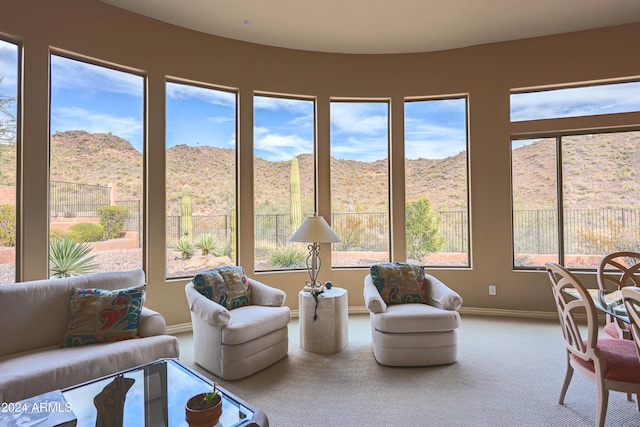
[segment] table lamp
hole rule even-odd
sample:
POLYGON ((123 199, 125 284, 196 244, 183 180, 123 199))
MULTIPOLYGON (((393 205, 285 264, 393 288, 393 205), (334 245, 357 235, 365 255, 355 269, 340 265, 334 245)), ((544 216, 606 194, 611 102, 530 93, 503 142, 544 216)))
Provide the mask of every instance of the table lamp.
POLYGON ((311 292, 322 290, 323 286, 321 282, 317 280, 318 274, 321 267, 321 259, 319 255, 320 249, 319 243, 332 243, 341 241, 328 224, 323 217, 314 212, 313 216, 308 216, 290 239, 291 242, 308 242, 309 254, 306 259, 306 263, 310 278, 306 283, 306 287, 310 288, 311 292))

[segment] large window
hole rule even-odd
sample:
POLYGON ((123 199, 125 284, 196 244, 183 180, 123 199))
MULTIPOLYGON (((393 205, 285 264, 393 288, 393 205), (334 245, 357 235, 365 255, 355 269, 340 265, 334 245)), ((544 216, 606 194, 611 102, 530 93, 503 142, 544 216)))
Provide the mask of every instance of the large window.
POLYGON ((566 135, 555 137, 512 142, 514 242, 514 266, 519 267, 542 267, 546 261, 558 261, 571 268, 580 269, 595 269, 602 256, 615 251, 640 251, 640 131, 576 135, 566 135), (562 177, 558 183, 557 176, 562 177))
POLYGON ((640 82, 625 82, 623 83, 615 83, 553 89, 515 93, 511 94, 511 121, 518 121, 533 120, 620 113, 640 111, 640 82))
POLYGON ((17 154, 17 112, 18 76, 18 45, 0 40, 0 283, 13 283, 16 279, 15 256, 15 249, 17 238, 16 215, 17 154))
POLYGON ((166 278, 190 277, 208 268, 236 264, 236 120, 237 98, 235 93, 217 89, 167 81, 166 88, 166 236, 167 247, 166 278))
POLYGON ((331 225, 342 242, 333 245, 332 262, 333 267, 365 267, 377 263, 389 261, 389 169, 388 162, 389 140, 389 104, 385 102, 362 102, 332 101, 330 106, 331 182, 331 206, 332 212, 331 225))
POLYGON ((290 238, 300 225, 306 216, 313 214, 315 210, 315 160, 314 156, 315 126, 315 109, 314 102, 309 100, 257 95, 254 99, 254 157, 255 271, 296 269, 305 267, 307 252, 305 244, 288 242, 290 238))
POLYGON ((467 99, 463 97, 447 99, 415 100, 405 102, 405 172, 407 261, 432 266, 469 266, 468 217, 467 116, 467 99))
POLYGON ((626 81, 522 92, 516 91, 511 94, 511 122, 530 121, 526 126, 537 130, 512 140, 513 262, 515 268, 542 268, 547 261, 558 262, 570 268, 590 270, 595 269, 602 256, 610 252, 627 250, 640 251, 640 131, 630 130, 608 129, 601 115, 634 112, 640 112, 640 82, 626 81), (594 130, 557 130, 557 125, 544 120, 579 116, 594 130))
POLYGON ((138 75, 51 54, 50 143, 50 202, 49 275, 58 277, 108 271, 123 271, 142 268, 143 217, 144 78, 138 75))

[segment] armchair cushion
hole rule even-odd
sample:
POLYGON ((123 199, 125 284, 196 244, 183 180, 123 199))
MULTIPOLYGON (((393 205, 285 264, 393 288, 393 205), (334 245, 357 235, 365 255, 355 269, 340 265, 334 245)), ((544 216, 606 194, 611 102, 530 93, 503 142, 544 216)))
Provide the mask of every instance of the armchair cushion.
POLYGON ((238 266, 225 266, 212 269, 196 274, 193 280, 194 286, 200 293, 229 310, 240 307, 252 304, 251 289, 248 281, 244 273, 244 267, 238 266))
POLYGON ((398 262, 393 263, 386 263, 374 265, 370 267, 370 273, 373 283, 378 290, 385 303, 389 305, 393 304, 412 303, 427 303, 427 280, 425 279, 423 266, 398 262))
POLYGON ((138 328, 138 318, 142 309, 146 285, 140 285, 124 289, 115 290, 93 289, 85 289, 77 288, 73 290, 70 302, 70 312, 68 326, 62 345, 68 347, 94 343, 117 341, 136 337, 138 328))

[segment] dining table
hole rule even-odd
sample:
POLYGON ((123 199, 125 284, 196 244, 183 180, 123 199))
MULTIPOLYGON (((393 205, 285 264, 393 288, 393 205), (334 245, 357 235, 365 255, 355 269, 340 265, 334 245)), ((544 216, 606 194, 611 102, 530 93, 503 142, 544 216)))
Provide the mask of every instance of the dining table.
MULTIPOLYGON (((626 323, 630 323, 630 322, 621 291, 619 290, 615 290, 611 291, 598 289, 587 289, 588 292, 596 308, 597 309, 618 319, 626 323)), ((561 291, 577 299, 582 299, 579 293, 574 287, 566 287, 561 291)))

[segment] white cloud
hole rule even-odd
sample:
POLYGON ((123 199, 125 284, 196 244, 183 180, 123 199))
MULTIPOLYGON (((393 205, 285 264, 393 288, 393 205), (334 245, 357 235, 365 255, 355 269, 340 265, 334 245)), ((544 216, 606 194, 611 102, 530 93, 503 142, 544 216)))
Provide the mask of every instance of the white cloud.
POLYGON ((231 122, 235 120, 235 118, 234 117, 224 116, 215 116, 213 117, 208 117, 207 120, 208 121, 215 123, 220 123, 231 122))
POLYGON ((462 151, 466 150, 466 133, 464 128, 452 127, 430 124, 415 124, 421 122, 418 120, 407 120, 405 123, 405 157, 412 159, 422 158, 431 159, 440 159, 456 155, 462 151))
POLYGON ((511 120, 516 121, 568 117, 636 111, 640 111, 640 82, 613 84, 525 93, 511 95, 511 120))
MULTIPOLYGON (((0 40, 0 77, 2 77, 2 85, 0 86, 0 90, 5 93, 9 92, 15 92, 17 84, 18 67, 17 66, 17 58, 18 50, 16 45, 0 40)), ((11 93, 10 96, 15 96, 15 93, 11 93)))
POLYGON ((254 98, 254 109, 263 109, 273 111, 286 111, 292 113, 309 113, 309 111, 313 111, 313 101, 289 98, 284 98, 256 95, 254 98))
POLYGON ((211 104, 235 108, 236 104, 236 93, 206 88, 186 84, 174 83, 171 82, 166 84, 166 94, 167 98, 177 100, 198 99, 211 104))
POLYGON ((108 92, 125 94, 139 98, 143 96, 143 77, 127 72, 117 71, 112 69, 54 55, 51 56, 52 78, 52 87, 54 90, 75 89, 81 89, 90 93, 97 92, 108 92))
POLYGON ((256 127, 254 130, 254 150, 258 156, 271 161, 281 161, 288 160, 302 153, 313 153, 313 142, 305 139, 296 134, 285 135, 272 133, 266 128, 260 128, 256 127))
MULTIPOLYGON (((133 118, 117 117, 106 114, 91 112, 81 108, 73 107, 68 108, 60 108, 52 111, 52 123, 56 123, 56 128, 52 132, 60 131, 75 130, 81 129, 91 133, 111 133, 130 141, 141 140, 141 130, 143 127, 141 122, 133 118)), ((138 146, 135 148, 141 151, 141 147, 138 146)))

